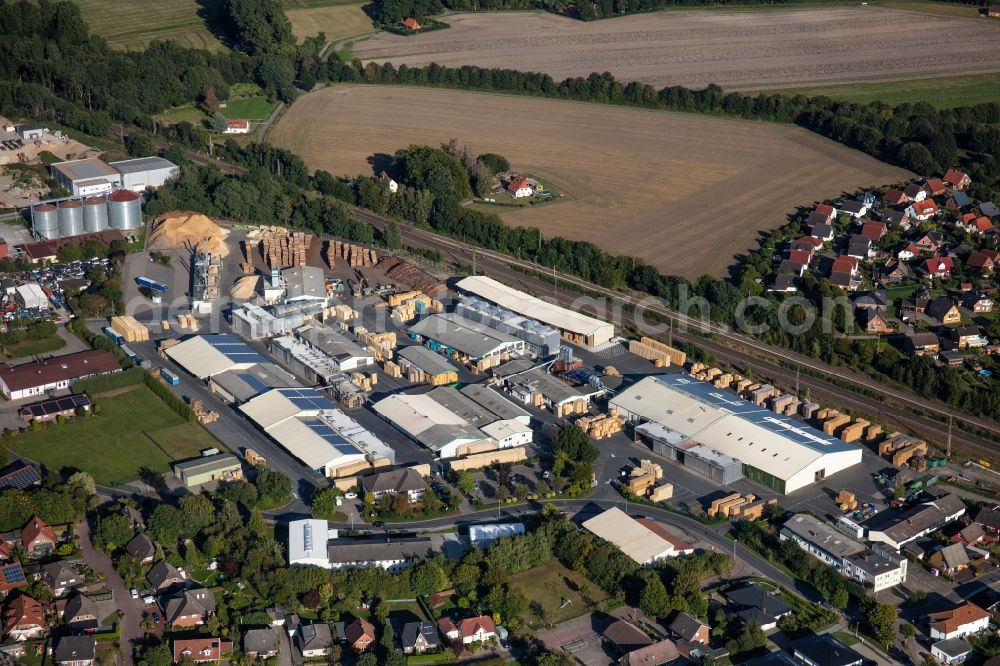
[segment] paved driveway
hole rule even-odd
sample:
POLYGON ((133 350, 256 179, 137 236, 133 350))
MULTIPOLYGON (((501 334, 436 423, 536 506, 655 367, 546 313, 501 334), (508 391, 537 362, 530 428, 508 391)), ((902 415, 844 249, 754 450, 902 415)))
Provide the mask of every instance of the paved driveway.
POLYGON ((143 609, 140 601, 132 599, 121 576, 115 571, 112 561, 105 553, 94 548, 91 542, 91 531, 88 521, 84 519, 76 523, 76 530, 84 560, 90 567, 104 575, 106 585, 112 592, 118 608, 122 611, 121 628, 121 641, 126 665, 133 665, 132 650, 144 634, 140 626, 143 609))

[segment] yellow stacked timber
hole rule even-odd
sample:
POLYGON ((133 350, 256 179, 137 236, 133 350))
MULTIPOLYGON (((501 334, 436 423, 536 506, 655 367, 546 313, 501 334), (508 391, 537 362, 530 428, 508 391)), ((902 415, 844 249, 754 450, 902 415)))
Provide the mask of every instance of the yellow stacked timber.
POLYGON ((655 477, 658 481, 663 476, 662 467, 658 464, 654 463, 648 459, 642 459, 638 468, 637 469, 642 473, 653 473, 655 477))
POLYGON ((721 503, 718 512, 724 516, 729 516, 739 507, 749 502, 747 499, 741 496, 737 496, 737 498, 727 501, 721 503))
POLYGON ((832 415, 836 415, 840 413, 830 408, 820 408, 815 415, 816 420, 820 423, 828 419, 832 415))
POLYGON ((893 466, 899 467, 907 463, 913 457, 919 455, 925 456, 927 452, 927 444, 921 440, 917 442, 893 452, 891 462, 893 466))
POLYGON ((585 416, 576 421, 576 425, 582 429, 593 439, 601 439, 606 438, 623 431, 624 427, 624 420, 618 413, 616 409, 612 407, 607 414, 592 416, 585 416))
POLYGON ((725 503, 740 499, 740 493, 732 493, 732 494, 712 501, 708 512, 710 516, 713 516, 720 512, 720 507, 725 503))
POLYGON ((743 378, 736 382, 735 389, 737 393, 743 394, 750 385, 753 384, 752 380, 743 378))
POLYGON ((840 491, 839 492, 835 499, 835 503, 837 504, 841 511, 853 510, 857 508, 857 501, 854 493, 845 489, 840 491))
POLYGON ((644 473, 637 476, 630 477, 626 485, 627 490, 631 493, 638 496, 643 496, 656 485, 656 477, 651 473, 644 473))
POLYGON ((250 465, 256 467, 261 466, 265 466, 267 463, 266 459, 253 449, 247 447, 244 454, 247 461, 250 465))
POLYGON ((149 331, 147 327, 139 322, 130 314, 125 316, 116 316, 111 318, 111 328, 120 335, 128 342, 141 342, 149 340, 149 331))
POLYGON ((342 321, 351 321, 357 317, 357 312, 349 306, 344 304, 335 304, 332 309, 337 320, 342 321))
POLYGON ((354 244, 335 240, 331 240, 327 245, 324 252, 324 258, 330 267, 334 267, 337 261, 341 261, 353 268, 374 266, 379 260, 378 254, 373 250, 354 244))
POLYGON ((713 367, 706 370, 705 372, 707 379, 712 380, 719 376, 723 374, 721 368, 713 367))
POLYGON ((620 378, 622 376, 620 372, 616 367, 612 366, 606 366, 603 372, 604 376, 611 377, 616 377, 620 378))
POLYGON ((730 373, 725 373, 713 379, 713 385, 719 388, 728 388, 731 384, 733 380, 733 375, 730 373))
POLYGON ((456 448, 456 453, 457 457, 464 457, 477 454, 493 451, 497 449, 497 444, 492 440, 488 439, 481 441, 463 445, 456 448))
POLYGON ((658 367, 668 367, 670 364, 670 359, 668 354, 660 350, 656 349, 637 340, 629 340, 629 352, 644 359, 652 361, 658 367))
POLYGON ((162 320, 161 325, 162 330, 166 331, 170 329, 170 325, 168 320, 162 320))
POLYGON ((280 269, 306 266, 308 251, 315 237, 313 235, 300 232, 289 232, 285 227, 262 227, 260 234, 260 242, 262 253, 267 264, 272 269, 280 269))
POLYGON ((340 477, 331 479, 332 485, 345 493, 353 488, 357 488, 359 483, 357 476, 349 476, 345 477, 340 477))
POLYGON ((649 497, 653 502, 661 502, 669 500, 673 497, 674 486, 670 483, 666 483, 653 488, 649 497))
POLYGON ((392 361, 386 360, 383 364, 383 369, 385 373, 389 376, 397 379, 402 378, 402 374, 401 369, 397 364, 392 361))
POLYGON ((329 476, 333 478, 350 477, 355 477, 359 473, 371 469, 372 464, 365 460, 342 465, 328 470, 329 476))
POLYGON ((440 373, 433 375, 429 375, 426 373, 421 373, 425 377, 420 382, 425 382, 433 386, 439 386, 453 384, 458 381, 458 375, 456 371, 448 371, 450 372, 440 373))
POLYGON ((167 359, 166 351, 170 348, 180 343, 178 339, 169 338, 171 339, 162 340, 159 344, 158 348, 158 352, 162 358, 167 359))
POLYGON ((744 397, 751 394, 762 386, 760 383, 753 382, 746 386, 743 393, 744 397))
POLYGON ((692 362, 689 373, 693 375, 700 372, 709 366, 701 362, 692 362))
POLYGON ((391 294, 386 298, 390 307, 396 307, 406 302, 414 299, 422 295, 422 292, 414 290, 395 294, 391 294))
POLYGON ((369 332, 365 327, 359 326, 354 327, 354 334, 362 344, 369 346, 382 347, 389 349, 394 349, 397 344, 397 340, 396 333, 391 331, 379 333, 369 332))
POLYGON ((831 436, 842 426, 850 422, 851 421, 851 417, 847 415, 837 413, 837 416, 832 416, 823 422, 823 429, 824 433, 831 436))
POLYGON ((370 392, 372 389, 370 378, 364 374, 359 372, 356 372, 351 374, 351 380, 357 387, 366 392, 370 392))
POLYGON ((467 469, 477 469, 500 463, 515 463, 527 459, 524 446, 519 446, 470 455, 464 458, 451 459, 446 462, 452 471, 461 471, 467 469))
POLYGON ((560 418, 575 414, 586 414, 588 410, 588 402, 584 399, 580 399, 572 402, 559 405, 556 410, 556 416, 560 418))
POLYGON ((866 427, 864 438, 866 442, 872 442, 880 436, 882 432, 882 426, 877 424, 873 424, 866 427))
POLYGON ((839 438, 846 442, 855 442, 861 438, 865 428, 871 424, 868 421, 863 419, 858 419, 853 423, 846 426, 840 431, 839 438))
POLYGON ((672 364, 679 365, 684 365, 686 361, 686 353, 654 339, 645 336, 640 339, 641 343, 666 354, 672 364))

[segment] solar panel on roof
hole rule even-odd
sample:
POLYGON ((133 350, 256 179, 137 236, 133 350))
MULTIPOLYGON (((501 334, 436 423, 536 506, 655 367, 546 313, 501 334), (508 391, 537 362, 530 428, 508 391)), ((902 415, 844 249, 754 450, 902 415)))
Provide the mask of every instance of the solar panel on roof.
POLYGON ((9 583, 13 583, 26 582, 26 578, 20 564, 15 563, 6 566, 0 569, 5 580, 9 583))
POLYGON ((251 373, 238 373, 237 376, 250 386, 254 390, 258 393, 262 393, 268 390, 269 387, 263 383, 260 379, 251 373))
POLYGON ((309 420, 304 423, 315 433, 324 439, 329 445, 342 454, 347 455, 359 453, 358 449, 352 445, 338 433, 330 428, 326 423, 318 420, 309 420))
POLYGON ((23 465, 23 466, 0 477, 0 490, 11 489, 25 489, 42 481, 36 469, 30 465, 23 465))

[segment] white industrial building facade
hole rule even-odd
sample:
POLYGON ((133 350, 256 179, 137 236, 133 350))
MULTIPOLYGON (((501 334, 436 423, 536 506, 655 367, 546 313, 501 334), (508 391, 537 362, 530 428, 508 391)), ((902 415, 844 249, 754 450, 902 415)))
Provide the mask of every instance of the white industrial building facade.
POLYGON ((803 422, 776 413, 744 400, 734 392, 697 380, 685 374, 648 376, 609 401, 628 420, 634 423, 654 422, 675 433, 677 440, 695 442, 743 463, 743 476, 782 493, 792 493, 862 462, 862 448, 829 436, 803 422))
POLYGON ((119 188, 137 192, 161 186, 179 173, 179 167, 171 162, 160 157, 147 157, 109 163, 105 163, 97 158, 87 158, 56 163, 50 166, 50 172, 54 179, 75 196, 89 196, 103 194, 119 188))

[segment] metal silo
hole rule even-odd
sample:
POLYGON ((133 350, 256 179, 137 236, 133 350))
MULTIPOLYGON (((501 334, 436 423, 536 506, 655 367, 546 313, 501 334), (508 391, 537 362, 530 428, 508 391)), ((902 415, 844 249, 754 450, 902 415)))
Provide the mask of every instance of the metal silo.
POLYGON ((58 213, 56 207, 50 204, 40 204, 32 207, 31 211, 32 215, 32 228, 35 234, 41 238, 46 239, 55 239, 59 237, 58 220, 58 213))
POLYGON ((110 227, 117 230, 125 231, 137 229, 142 225, 141 210, 141 198, 139 194, 123 189, 119 189, 107 196, 110 227))
POLYGON ((67 237, 76 236, 84 233, 83 207, 82 201, 75 199, 61 201, 58 205, 59 231, 60 237, 67 237))
POLYGON ((104 197, 93 196, 84 200, 83 211, 84 227, 86 232, 99 232, 108 228, 108 204, 104 197))

